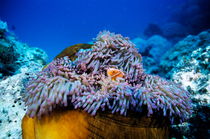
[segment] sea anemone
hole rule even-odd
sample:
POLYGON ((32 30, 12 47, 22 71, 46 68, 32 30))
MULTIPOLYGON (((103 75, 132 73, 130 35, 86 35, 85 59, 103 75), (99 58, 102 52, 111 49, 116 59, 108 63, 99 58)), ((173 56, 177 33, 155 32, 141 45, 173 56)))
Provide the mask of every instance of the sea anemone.
POLYGON ((178 118, 182 121, 186 120, 192 114, 190 97, 189 93, 180 87, 179 85, 156 76, 145 74, 143 70, 142 62, 142 58, 136 49, 134 44, 129 39, 117 34, 111 33, 107 31, 104 31, 99 33, 92 48, 87 50, 80 50, 77 54, 77 60, 72 61, 67 57, 58 58, 51 62, 42 72, 38 73, 37 77, 29 82, 26 88, 26 104, 28 107, 27 113, 30 117, 41 116, 50 112, 57 107, 72 106, 76 109, 82 109, 92 115, 96 115, 97 111, 102 110, 102 111, 106 110, 116 114, 118 112, 122 115, 126 115, 128 110, 131 110, 137 112, 142 112, 143 108, 146 107, 148 115, 149 116, 155 113, 160 113, 164 116, 168 116, 173 123, 174 118, 178 118))

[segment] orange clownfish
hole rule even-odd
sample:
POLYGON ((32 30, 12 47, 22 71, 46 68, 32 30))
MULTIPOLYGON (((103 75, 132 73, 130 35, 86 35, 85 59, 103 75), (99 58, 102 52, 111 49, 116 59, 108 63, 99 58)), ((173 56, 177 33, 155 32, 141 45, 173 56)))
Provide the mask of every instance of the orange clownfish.
POLYGON ((113 79, 115 82, 118 77, 120 78, 123 78, 124 77, 124 73, 121 71, 117 69, 113 68, 109 68, 108 70, 107 68, 107 74, 110 78, 111 76, 112 81, 113 79))

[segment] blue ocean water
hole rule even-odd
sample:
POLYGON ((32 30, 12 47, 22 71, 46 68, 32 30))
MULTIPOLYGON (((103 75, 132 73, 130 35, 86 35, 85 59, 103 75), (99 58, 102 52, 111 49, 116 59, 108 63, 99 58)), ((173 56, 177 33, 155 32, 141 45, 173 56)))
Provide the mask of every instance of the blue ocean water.
POLYGON ((108 0, 104 1, 100 0, 0 0, 0 19, 7 22, 10 29, 13 29, 19 40, 23 41, 32 46, 39 47, 45 50, 49 54, 49 61, 62 50, 68 46, 79 43, 85 43, 90 41, 96 36, 99 31, 106 30, 111 30, 109 31, 120 33, 125 36, 129 36, 131 38, 138 36, 142 36, 143 31, 147 27, 149 23, 162 24, 168 20, 172 13, 183 5, 188 0, 169 0, 171 1, 163 0, 108 0))

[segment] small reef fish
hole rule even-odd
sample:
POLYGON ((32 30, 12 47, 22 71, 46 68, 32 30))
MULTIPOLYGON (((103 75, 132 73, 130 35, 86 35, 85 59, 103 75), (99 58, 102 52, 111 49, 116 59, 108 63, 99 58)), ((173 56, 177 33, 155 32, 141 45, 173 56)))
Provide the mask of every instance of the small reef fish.
POLYGON ((112 80, 116 81, 118 77, 119 78, 123 78, 124 77, 124 73, 121 71, 117 69, 113 68, 108 68, 107 70, 107 74, 110 78, 111 77, 112 80))

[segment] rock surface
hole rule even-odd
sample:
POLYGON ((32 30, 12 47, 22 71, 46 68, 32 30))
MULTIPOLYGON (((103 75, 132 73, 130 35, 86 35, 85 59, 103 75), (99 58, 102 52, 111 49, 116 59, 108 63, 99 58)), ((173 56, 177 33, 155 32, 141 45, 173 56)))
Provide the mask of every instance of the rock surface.
POLYGON ((24 65, 26 65, 30 66, 31 62, 33 62, 37 63, 41 65, 45 65, 46 64, 47 54, 42 50, 38 48, 32 47, 30 47, 26 44, 18 41, 14 35, 10 32, 9 32, 7 28, 7 24, 4 22, 0 21, 0 54, 1 52, 0 59, 0 78, 4 76, 8 76, 13 75, 17 73, 19 73, 19 69, 24 65))
POLYGON ((209 137, 210 133, 210 126, 206 123, 210 123, 209 115, 210 115, 210 69, 210 29, 201 33, 196 36, 191 35, 179 42, 169 51, 166 54, 161 62, 161 66, 165 71, 167 77, 180 84, 186 89, 191 92, 194 106, 194 113, 189 121, 189 123, 185 123, 181 125, 174 125, 173 127, 176 132, 188 138, 205 138, 209 137))
POLYGON ((162 25, 161 24, 161 29, 163 32, 163 36, 173 42, 175 42, 179 41, 188 35, 189 30, 187 26, 183 26, 182 24, 175 22, 168 22, 166 23, 162 25))
POLYGON ((136 46, 139 52, 143 57, 143 66, 145 70, 146 73, 151 74, 158 74, 156 73, 160 72, 159 65, 161 58, 166 52, 166 51, 172 47, 172 45, 168 40, 163 37, 158 35, 153 35, 155 36, 152 36, 146 40, 145 40, 141 38, 136 38, 131 41, 136 45, 136 46))
POLYGON ((0 81, 0 130, 1 128, 0 134, 1 132, 0 137, 1 139, 5 139, 9 138, 16 139, 21 138, 22 133, 21 132, 21 121, 23 117, 25 114, 25 105, 23 101, 23 96, 24 96, 23 92, 24 88, 24 83, 31 78, 31 77, 35 75, 31 73, 33 73, 40 70, 40 65, 34 64, 33 68, 26 67, 22 68, 21 69, 20 73, 9 77, 5 79, 0 81))
POLYGON ((196 36, 189 35, 184 39, 181 41, 180 41, 173 47, 164 55, 162 60, 161 60, 160 64, 166 74, 166 77, 171 77, 171 79, 174 72, 177 72, 178 68, 180 70, 184 68, 188 65, 189 68, 191 62, 191 66, 193 61, 198 63, 198 66, 194 65, 193 68, 199 68, 202 70, 209 70, 209 67, 204 67, 208 65, 207 61, 209 52, 207 51, 208 47, 210 44, 210 30, 203 32, 196 36))
POLYGON ((7 23, 0 21, 0 54, 1 52, 0 59, 0 130, 0 139, 7 139, 9 138, 14 139, 18 139, 22 137, 21 128, 21 122, 22 118, 25 114, 25 105, 23 101, 24 93, 23 95, 24 87, 24 83, 34 76, 36 72, 41 70, 42 67, 46 64, 47 60, 47 54, 42 50, 38 48, 29 47, 29 46, 23 43, 18 41, 15 36, 10 33, 7 28, 7 23))

